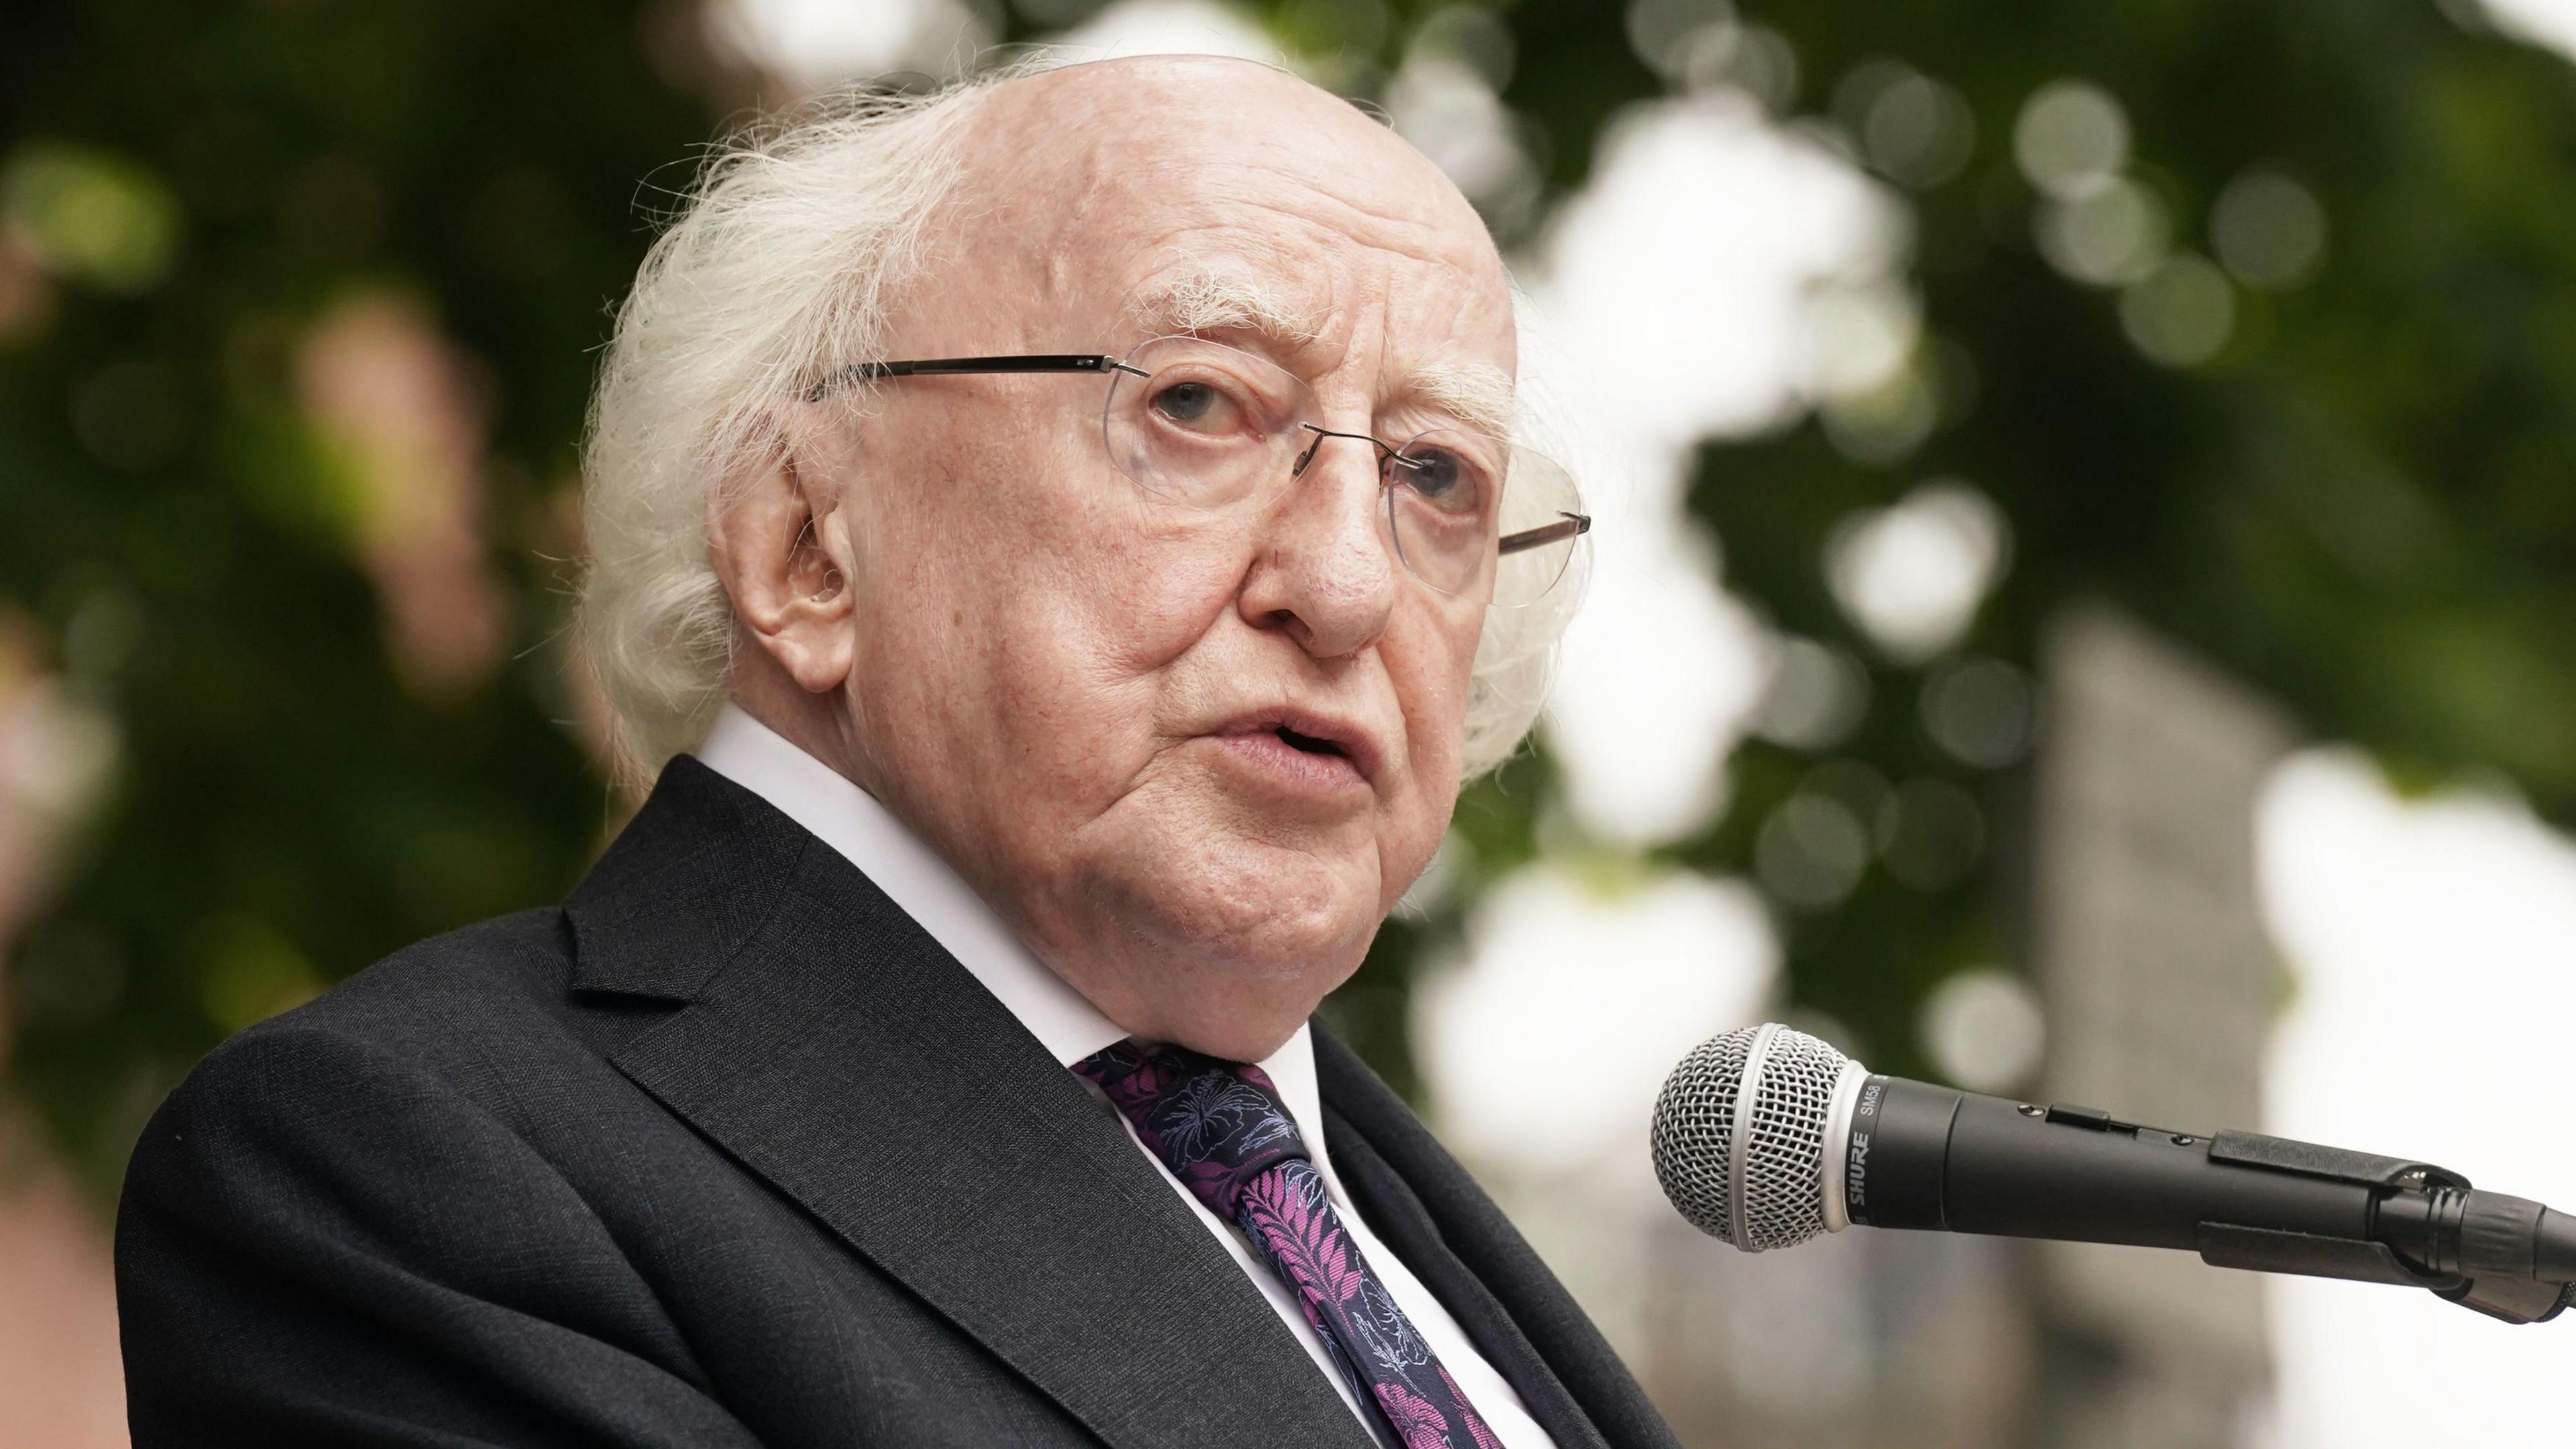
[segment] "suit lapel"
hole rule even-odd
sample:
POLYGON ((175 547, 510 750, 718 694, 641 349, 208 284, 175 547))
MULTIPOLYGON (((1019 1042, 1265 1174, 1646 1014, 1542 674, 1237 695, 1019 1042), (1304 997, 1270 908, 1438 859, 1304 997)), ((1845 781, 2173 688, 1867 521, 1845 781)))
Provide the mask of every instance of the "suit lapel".
POLYGON ((1313 1034, 1328 1143, 1337 1171, 1368 1221, 1461 1324, 1485 1358, 1507 1379, 1560 1449, 1676 1449, 1671 1431, 1590 1321, 1494 1204, 1392 1091, 1319 1022, 1313 1034))
POLYGON ((1123 1132, 1112 1109, 1089 1094, 973 978, 847 862, 745 791, 684 756, 570 905, 578 945, 575 990, 679 998, 689 1003, 613 1051, 618 1069, 908 1287, 1109 1443, 1119 1447, 1368 1444, 1364 1430, 1261 1296, 1123 1132))
POLYGON ((1485 1359, 1510 1383, 1528 1411, 1561 1449, 1604 1449, 1602 1439, 1550 1367, 1488 1287, 1475 1278, 1443 1240, 1419 1198, 1341 1113, 1325 1108, 1326 1129, 1336 1170, 1371 1226, 1450 1313, 1485 1359))

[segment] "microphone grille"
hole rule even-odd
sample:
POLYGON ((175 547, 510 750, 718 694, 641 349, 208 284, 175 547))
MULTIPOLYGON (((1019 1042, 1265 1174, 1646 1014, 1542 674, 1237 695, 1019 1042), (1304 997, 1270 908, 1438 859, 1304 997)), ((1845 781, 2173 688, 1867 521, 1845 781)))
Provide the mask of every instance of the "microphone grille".
POLYGON ((1749 1253, 1796 1245, 1825 1232, 1824 1143, 1836 1085, 1849 1059, 1816 1037, 1772 1024, 1725 1033, 1698 1046, 1670 1075, 1658 1100, 1653 1133, 1654 1161, 1659 1180, 1677 1210, 1700 1229, 1749 1253))
POLYGON ((1698 1046, 1671 1072, 1659 1095, 1652 1131, 1653 1161, 1662 1188, 1679 1213, 1702 1231, 1727 1242, 1735 1242, 1731 1202, 1731 1149, 1739 1084, 1756 1029, 1750 1028, 1715 1036, 1698 1046))

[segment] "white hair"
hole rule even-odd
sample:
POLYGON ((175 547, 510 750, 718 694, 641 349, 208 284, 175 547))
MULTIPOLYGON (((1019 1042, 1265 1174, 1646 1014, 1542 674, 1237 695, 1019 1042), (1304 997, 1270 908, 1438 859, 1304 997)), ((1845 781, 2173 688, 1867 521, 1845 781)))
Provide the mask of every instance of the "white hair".
MULTIPOLYGON (((611 741, 620 769, 649 780, 671 756, 699 745, 725 697, 734 629, 730 603, 710 559, 705 528, 718 490, 751 474, 777 444, 769 420, 780 401, 802 396, 836 369, 877 356, 891 314, 924 264, 924 233, 961 174, 965 137, 993 83, 1048 66, 1043 58, 928 94, 841 96, 761 124, 716 149, 672 222, 651 247, 618 314, 592 405, 583 460, 586 564, 579 591, 579 635, 610 715, 611 741)), ((1466 703, 1463 765, 1469 778, 1500 764, 1526 736, 1542 706, 1556 644, 1585 581, 1569 576, 1535 605, 1488 611, 1466 703)), ((1575 464, 1524 349, 1514 409, 1522 439, 1575 464)))

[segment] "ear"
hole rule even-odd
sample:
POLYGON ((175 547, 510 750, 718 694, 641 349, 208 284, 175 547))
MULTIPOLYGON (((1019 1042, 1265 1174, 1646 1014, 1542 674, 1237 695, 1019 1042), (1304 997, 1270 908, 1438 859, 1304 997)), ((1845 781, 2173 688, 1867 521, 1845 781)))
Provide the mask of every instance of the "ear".
POLYGON ((710 503, 707 536, 711 561, 729 596, 740 633, 774 659, 801 688, 818 695, 846 683, 855 659, 849 622, 854 608, 853 559, 836 470, 823 468, 800 443, 803 428, 779 426, 765 460, 710 503))

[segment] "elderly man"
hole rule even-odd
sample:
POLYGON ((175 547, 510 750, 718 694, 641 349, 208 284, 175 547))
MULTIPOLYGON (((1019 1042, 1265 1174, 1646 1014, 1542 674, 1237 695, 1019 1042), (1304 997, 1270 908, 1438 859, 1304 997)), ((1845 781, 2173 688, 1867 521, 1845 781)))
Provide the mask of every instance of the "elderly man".
POLYGON ((137 1149, 117 1249, 137 1443, 709 1445, 1637 1445, 1670 1437, 1608 1348, 1486 1198, 1364 1066, 1308 1020, 1434 852, 1465 774, 1491 765, 1526 729, 1585 520, 1564 471, 1514 443, 1516 336, 1506 273, 1474 212, 1433 167, 1352 107, 1268 68, 1192 58, 1087 65, 806 120, 722 159, 639 277, 603 372, 588 463, 587 637, 624 746, 655 789, 570 901, 431 940, 225 1045, 171 1098, 137 1149))

